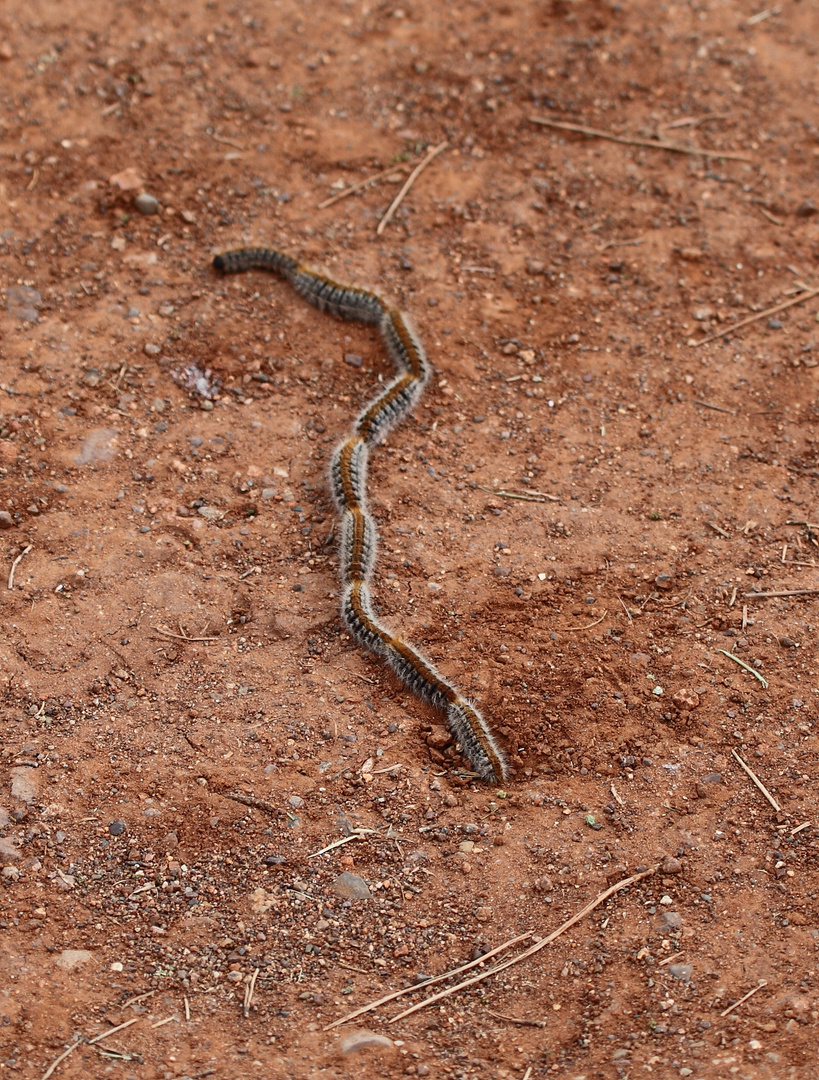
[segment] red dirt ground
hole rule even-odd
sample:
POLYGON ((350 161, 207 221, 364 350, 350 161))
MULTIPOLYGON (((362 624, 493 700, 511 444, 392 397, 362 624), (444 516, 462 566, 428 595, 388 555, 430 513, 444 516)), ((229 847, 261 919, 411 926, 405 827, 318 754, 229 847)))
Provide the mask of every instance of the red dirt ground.
POLYGON ((815 297, 736 330, 733 324, 814 288, 819 276, 819 11, 809 0, 677 2, 360 2, 117 3, 105 21, 96 2, 32 2, 0 13, 0 256, 4 277, 0 443, 3 589, 0 821, 0 1076, 38 1078, 79 1038, 53 1077, 361 1077, 807 1078, 816 1076, 819 918, 817 867, 818 334, 815 297), (412 314, 438 373, 419 407, 373 457, 369 489, 382 540, 375 589, 380 610, 480 704, 510 754, 514 772, 503 792, 476 784, 433 715, 347 637, 338 618, 334 512, 325 481, 329 453, 390 368, 377 335, 310 310, 287 286, 260 273, 220 280, 209 267, 214 252, 250 243, 281 247, 347 281, 376 287, 412 314), (639 867, 657 867, 528 960, 391 1025, 398 1002, 327 1033, 324 1025, 386 993, 457 966, 526 930, 543 936, 639 867), (320 210, 322 200, 392 164, 413 165, 444 139, 449 146, 421 176, 380 238, 375 230, 403 174, 320 210), (612 142, 534 123, 533 116, 710 152, 711 156, 612 142), (392 1043, 344 1053, 342 1039, 364 1026, 392 1043), (343 899, 336 886, 343 870, 366 881, 370 899, 343 899), (778 811, 742 770, 734 751, 759 775, 778 811), (156 198, 158 214, 139 213, 136 196, 156 198))

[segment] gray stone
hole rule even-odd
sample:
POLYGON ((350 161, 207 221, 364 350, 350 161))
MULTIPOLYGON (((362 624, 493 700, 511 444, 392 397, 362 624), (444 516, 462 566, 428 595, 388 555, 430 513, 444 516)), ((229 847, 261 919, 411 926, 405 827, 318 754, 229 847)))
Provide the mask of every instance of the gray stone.
POLYGON ((55 964, 67 971, 70 971, 92 959, 93 954, 89 950, 81 949, 65 949, 60 954, 55 964))
POLYGON ((355 1053, 364 1049, 381 1048, 391 1049, 394 1045, 391 1039, 383 1035, 366 1030, 360 1030, 347 1035, 340 1044, 341 1053, 346 1054, 355 1053))
POLYGON ((111 428, 98 428, 92 430, 82 442, 79 452, 75 456, 75 464, 82 466, 99 464, 109 461, 114 457, 118 432, 111 428))
POLYGON ((672 930, 676 930, 680 928, 682 923, 682 916, 677 912, 672 911, 662 912, 661 919, 662 924, 667 928, 672 930))
POLYGON ((21 857, 19 850, 11 840, 6 838, 0 838, 0 864, 4 865, 19 861, 21 857))
POLYGON ((333 890, 339 895, 344 898, 354 900, 368 900, 372 898, 370 891, 365 881, 357 875, 345 871, 339 875, 332 883, 333 890))
POLYGON ((671 964, 668 969, 671 976, 684 982, 689 982, 694 969, 691 964, 671 964))
POLYGON ((38 313, 42 303, 42 296, 37 290, 28 286, 10 285, 7 290, 6 297, 7 309, 10 315, 18 321, 36 323, 39 317, 38 313))
POLYGON ((11 769, 11 794, 14 799, 27 804, 33 803, 37 795, 38 785, 37 770, 26 766, 19 766, 11 769))
POLYGON ((159 202, 154 196, 146 192, 143 192, 136 196, 134 204, 139 213, 146 215, 156 214, 159 210, 159 202))

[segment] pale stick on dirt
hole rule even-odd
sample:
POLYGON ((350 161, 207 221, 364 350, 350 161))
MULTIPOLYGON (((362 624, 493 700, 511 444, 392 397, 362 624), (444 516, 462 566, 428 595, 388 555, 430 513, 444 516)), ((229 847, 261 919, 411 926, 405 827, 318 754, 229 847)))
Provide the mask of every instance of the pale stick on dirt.
POLYGON ((43 1075, 41 1080, 49 1080, 56 1069, 83 1041, 81 1037, 78 1037, 64 1052, 55 1059, 43 1075))
POLYGON ((790 835, 792 837, 810 826, 811 823, 809 821, 805 821, 791 830, 790 835))
POLYGON ((535 1020, 524 1018, 513 1017, 508 1015, 496 1012, 490 1009, 486 1008, 485 1013, 492 1016, 507 1022, 518 1025, 542 1028, 546 1026, 546 1021, 542 1020, 535 1020))
MULTIPOLYGON (((740 658, 731 652, 723 649, 716 650, 735 662, 745 670, 752 674, 762 685, 764 690, 768 688, 768 681, 757 671, 740 658)), ((734 595, 729 606, 733 606, 734 595)))
POLYGON ((720 1013, 721 1019, 725 1017, 749 999, 761 989, 768 985, 766 980, 761 980, 760 983, 735 1003, 728 1007, 720 1013))
POLYGON ((385 229, 414 183, 423 170, 441 153, 447 148, 448 142, 444 141, 428 152, 427 156, 415 167, 379 223, 376 230, 377 235, 382 235, 385 229))
POLYGON ((700 400, 695 399, 693 403, 705 408, 731 415, 736 415, 735 411, 713 404, 700 400))
POLYGON ((493 968, 444 990, 412 1006, 391 1019, 388 1023, 394 1023, 423 1008, 519 963, 540 951, 607 900, 621 890, 655 873, 659 869, 660 863, 652 867, 619 882, 607 889, 568 920, 559 928, 516 956, 497 965, 493 968))
POLYGON ((128 1027, 137 1022, 142 1018, 138 1016, 130 1019, 96 1036, 88 1041, 88 1045, 93 1045, 128 1027))
MULTIPOLYGON (((362 1007, 325 1026, 323 1030, 330 1030, 377 1008, 408 993, 430 986, 471 969, 498 954, 532 937, 534 932, 530 931, 507 941, 480 957, 458 968, 444 973, 417 986, 407 987, 384 996, 376 1001, 362 1007)), ((336 961, 343 967, 365 974, 369 973, 336 961)))
POLYGON ((775 799, 749 766, 744 761, 734 748, 732 751, 732 755, 737 761, 753 782, 769 802, 776 812, 781 812, 781 808, 776 799, 775 799))
POLYGON ((251 1004, 252 1004, 256 983, 260 969, 257 966, 254 970, 250 980, 246 985, 243 1006, 243 1014, 245 1018, 249 1017, 251 1004))
POLYGON ((684 955, 682 952, 678 952, 664 959, 658 963, 657 967, 662 967, 667 965, 678 959, 684 955))
POLYGON ((601 623, 605 619, 608 614, 606 609, 599 618, 588 624, 582 626, 563 628, 561 632, 579 632, 588 630, 601 623))
POLYGON ((32 545, 27 545, 17 556, 12 563, 9 574, 8 583, 8 589, 12 590, 14 586, 14 578, 16 569, 21 561, 32 549, 32 545))
POLYGON ((192 637, 182 633, 178 634, 161 626, 155 626, 155 631, 160 634, 167 637, 188 642, 212 642, 220 639, 217 637, 208 637, 202 636, 192 637))
POLYGON ((750 599, 771 598, 784 598, 797 596, 814 595, 819 594, 819 588, 813 588, 811 589, 787 590, 770 591, 752 592, 744 593, 743 596, 750 599))
POLYGON ((748 317, 703 339, 693 343, 693 347, 697 348, 707 343, 714 341, 754 322, 808 300, 819 295, 819 287, 803 293, 780 304, 748 317))
POLYGON ((337 202, 381 179, 385 179, 398 173, 402 172, 406 172, 407 166, 404 162, 381 171, 351 185, 335 195, 325 200, 316 207, 320 210, 327 208, 337 202))
MULTIPOLYGON (((374 833, 375 830, 363 828, 365 829, 357 829, 348 835, 340 838, 323 848, 309 855, 307 859, 311 859, 335 849, 351 841, 364 838, 367 835, 374 833)), ((388 770, 379 770, 383 772, 388 770)))
POLYGON ((612 133, 580 125, 538 117, 529 117, 531 122, 543 126, 570 131, 627 145, 641 146, 684 154, 714 158, 722 158, 750 163, 753 159, 747 156, 728 151, 712 151, 700 148, 686 147, 660 141, 635 137, 620 136, 612 133))

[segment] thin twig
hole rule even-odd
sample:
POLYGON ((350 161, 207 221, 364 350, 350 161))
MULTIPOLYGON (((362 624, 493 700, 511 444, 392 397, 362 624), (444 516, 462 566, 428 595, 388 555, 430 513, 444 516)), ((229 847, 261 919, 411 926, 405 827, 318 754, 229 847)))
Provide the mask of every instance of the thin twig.
POLYGON ((746 26, 754 26, 780 13, 782 8, 776 7, 766 9, 746 19, 746 26))
POLYGON ((737 1008, 745 1002, 756 993, 767 985, 767 980, 761 980, 759 984, 740 999, 732 1005, 728 1007, 720 1013, 720 1017, 723 1018, 730 1014, 733 1010, 737 1008))
POLYGON ((348 835, 340 838, 318 851, 308 856, 308 860, 335 849, 353 840, 360 839, 367 835, 376 832, 372 829, 361 828, 355 830, 348 835))
POLYGON ((209 642, 218 641, 219 637, 207 637, 201 636, 191 637, 185 634, 178 634, 160 626, 155 626, 154 630, 161 635, 186 642, 209 642))
POLYGON ((621 807, 625 807, 625 803, 624 801, 617 791, 613 783, 611 783, 610 788, 611 793, 617 802, 621 807))
POLYGON ((417 178, 426 167, 441 153, 447 148, 448 142, 444 141, 428 152, 427 156, 416 166, 384 215, 378 225, 376 231, 376 235, 382 235, 387 225, 390 221, 417 178))
POLYGON ((616 883, 593 900, 556 930, 516 956, 495 966, 491 969, 455 985, 412 1006, 391 1019, 389 1023, 394 1023, 423 1008, 502 971, 528 958, 544 948, 612 896, 623 889, 656 872, 660 865, 655 866, 616 883))
POLYGON ((706 524, 725 539, 730 538, 730 534, 715 523, 710 521, 706 524))
POLYGON ((98 1042, 99 1042, 139 1021, 142 1017, 138 1016, 130 1019, 96 1036, 88 1041, 88 1045, 93 1045, 98 1042))
POLYGON ((640 238, 617 240, 609 240, 597 249, 599 252, 603 252, 613 247, 628 246, 638 246, 644 243, 644 238, 640 237, 640 238))
POLYGON ((776 812, 781 812, 781 807, 777 801, 750 767, 744 761, 734 748, 732 750, 732 755, 771 805, 776 812))
POLYGON ((768 682, 759 672, 733 653, 723 649, 719 649, 716 651, 731 659, 744 669, 754 675, 762 685, 764 690, 768 688, 768 682))
POLYGON ((41 1080, 48 1080, 61 1062, 65 1060, 83 1041, 82 1036, 76 1038, 74 1042, 60 1055, 55 1059, 43 1075, 41 1080))
POLYGON ((260 969, 257 966, 253 971, 250 981, 246 984, 243 1008, 243 1014, 245 1018, 249 1017, 250 1009, 252 1002, 256 983, 260 969))
POLYGON ((408 166, 404 163, 399 163, 355 183, 333 196, 318 204, 317 209, 322 210, 347 197, 357 191, 370 185, 380 179, 385 179, 399 172, 405 172, 408 166))
POLYGON ((700 400, 695 399, 694 404, 704 407, 708 409, 736 416, 736 411, 716 405, 700 400))
POLYGON ((245 149, 242 145, 232 140, 216 134, 212 128, 206 128, 206 132, 215 142, 230 146, 240 151, 244 151, 245 149))
POLYGON ((281 813, 280 809, 266 800, 254 796, 241 793, 232 793, 222 792, 223 797, 233 800, 247 806, 263 810, 270 813, 277 815, 281 813))
POLYGON ((693 347, 697 348, 705 344, 732 333, 745 326, 810 299, 819 296, 819 288, 814 288, 779 304, 750 316, 701 340, 694 342, 693 347))
POLYGON ((507 498, 517 500, 538 502, 547 501, 559 502, 560 498, 554 495, 535 491, 520 493, 511 492, 504 490, 497 490, 481 485, 477 485, 478 489, 499 497, 507 498))
POLYGON ((762 215, 773 224, 779 227, 784 227, 785 222, 779 219, 769 212, 764 206, 760 204, 758 200, 753 200, 754 204, 762 215))
POLYGON ((819 594, 819 588, 814 588, 810 589, 788 590, 751 592, 745 593, 742 595, 747 598, 783 598, 788 597, 819 594))
POLYGON ((567 628, 562 628, 560 632, 575 632, 584 631, 594 627, 604 620, 608 613, 606 609, 599 618, 587 625, 567 628))
POLYGON ((612 133, 580 125, 538 117, 529 117, 530 121, 538 125, 566 130, 627 145, 641 146, 695 156, 701 156, 709 158, 721 158, 746 162, 753 162, 752 158, 746 155, 725 151, 713 151, 705 149, 680 146, 676 144, 641 138, 620 136, 612 133))
POLYGON ((633 623, 632 616, 628 608, 620 596, 618 594, 618 599, 622 606, 627 616, 629 623, 633 623))
MULTIPOLYGON (((484 963, 496 955, 532 937, 534 932, 529 931, 503 943, 481 957, 455 969, 428 980, 421 984, 404 988, 386 995, 378 1000, 356 1010, 325 1026, 324 1031, 330 1030, 375 1009, 388 1002, 419 989, 421 985, 426 988, 446 979, 453 977, 484 963)), ((342 966, 351 967, 339 961, 335 961, 342 966)), ((352 970, 360 971, 360 969, 352 968, 352 970)), ((361 974, 370 974, 362 971, 361 974)))
POLYGON ((8 581, 8 589, 12 590, 14 586, 14 578, 16 569, 21 561, 32 549, 32 545, 27 545, 18 555, 11 564, 8 581))
POLYGON ((509 1016, 486 1008, 484 1011, 489 1015, 510 1023, 523 1026, 530 1026, 539 1028, 543 1028, 547 1026, 546 1020, 534 1020, 509 1016))
POLYGON ((810 827, 811 823, 809 821, 805 821, 790 831, 790 836, 792 837, 796 835, 800 832, 809 827, 810 827))
POLYGON ((155 990, 151 990, 140 994, 125 1001, 120 1008, 124 1009, 152 996, 158 991, 155 990))
POLYGON ((678 952, 664 959, 658 963, 657 967, 662 967, 667 965, 671 963, 675 960, 683 956, 683 952, 678 952))

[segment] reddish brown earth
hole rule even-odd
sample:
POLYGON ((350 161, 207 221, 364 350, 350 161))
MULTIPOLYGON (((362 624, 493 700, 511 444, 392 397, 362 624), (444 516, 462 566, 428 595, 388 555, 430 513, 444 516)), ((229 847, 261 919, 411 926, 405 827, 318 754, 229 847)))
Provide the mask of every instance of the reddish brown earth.
POLYGON ((819 1014, 817 862, 817 523, 819 331, 815 298, 697 348, 696 342, 819 281, 819 10, 808 0, 785 0, 766 16, 757 0, 403 3, 119 2, 33 2, 8 4, 0 15, 3 321, 0 426, 3 594, 0 807, 0 1076, 38 1078, 79 1037, 55 1078, 310 1077, 324 1076, 813 1078, 819 1014), (503 792, 476 784, 433 715, 351 642, 339 622, 333 511, 325 479, 329 452, 390 368, 376 335, 309 310, 285 285, 260 273, 220 280, 209 267, 214 252, 250 243, 283 247, 345 281, 374 286, 411 312, 438 372, 422 403, 374 456, 369 487, 382 538, 375 590, 381 610, 481 704, 514 764, 503 792), (535 957, 390 1026, 399 1002, 357 1021, 394 1044, 342 1054, 347 1029, 322 1030, 346 1012, 525 932, 549 933, 611 884, 657 863, 662 867, 601 906, 535 957), (375 227, 398 188, 387 181, 321 211, 321 200, 395 162, 412 164, 447 140, 380 238, 375 227), (707 157, 611 142, 532 124, 532 115, 741 157, 707 157), (343 900, 333 885, 344 870, 365 880, 371 899, 343 900), (754 769, 781 809, 774 810, 731 753, 754 769), (158 215, 136 211, 140 191, 158 199, 158 215), (310 857, 355 829, 369 830, 328 853, 310 857))

